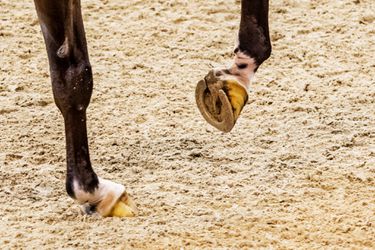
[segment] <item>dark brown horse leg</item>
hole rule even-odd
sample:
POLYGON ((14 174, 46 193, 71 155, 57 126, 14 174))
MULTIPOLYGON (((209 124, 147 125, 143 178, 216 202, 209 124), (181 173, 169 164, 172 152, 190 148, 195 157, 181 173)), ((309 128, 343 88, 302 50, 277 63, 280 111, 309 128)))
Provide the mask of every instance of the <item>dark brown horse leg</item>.
POLYGON ((248 96, 247 91, 249 88, 251 80, 259 66, 271 55, 271 44, 269 35, 268 20, 268 0, 242 0, 241 5, 241 18, 238 41, 239 43, 234 52, 235 53, 234 64, 229 69, 219 70, 211 70, 205 79, 199 82, 196 89, 196 99, 198 107, 205 119, 213 126, 224 132, 229 132, 233 127, 247 101, 248 96))
POLYGON ((79 0, 61 0, 57 1, 43 0, 34 0, 44 38, 48 55, 54 99, 64 118, 66 139, 67 167, 66 189, 68 194, 82 204, 86 204, 90 211, 96 211, 103 216, 125 216, 134 215, 135 209, 126 205, 133 205, 126 193, 124 186, 110 181, 98 178, 91 165, 88 145, 86 123, 86 110, 90 101, 93 85, 92 74, 87 47, 79 0))

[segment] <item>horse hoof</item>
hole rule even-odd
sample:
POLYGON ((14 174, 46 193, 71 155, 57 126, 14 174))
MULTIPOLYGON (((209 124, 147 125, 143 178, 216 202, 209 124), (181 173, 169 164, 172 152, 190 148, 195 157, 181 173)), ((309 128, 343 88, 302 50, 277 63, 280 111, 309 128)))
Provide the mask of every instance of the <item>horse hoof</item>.
POLYGON ((198 82, 195 93, 196 101, 198 107, 202 115, 209 124, 224 132, 230 132, 234 126, 240 114, 248 99, 248 95, 246 89, 235 79, 230 78, 226 79, 222 79, 219 74, 215 74, 215 70, 211 70, 204 79, 198 82))
POLYGON ((136 206, 132 198, 125 192, 120 198, 114 206, 112 210, 108 216, 111 217, 133 217, 136 215, 137 211, 136 206))
POLYGON ((93 193, 89 193, 84 191, 77 187, 75 189, 76 198, 81 205, 83 205, 82 210, 87 214, 98 214, 103 217, 132 217, 136 215, 137 211, 136 206, 133 200, 127 193, 125 190, 125 186, 105 179, 99 178, 99 184, 97 189, 93 193))
POLYGON ((92 204, 86 203, 81 206, 81 210, 83 214, 92 215, 99 215, 103 217, 134 217, 137 213, 137 209, 135 204, 132 198, 125 192, 124 192, 117 201, 109 201, 115 196, 109 195, 109 199, 105 199, 97 204, 92 204))

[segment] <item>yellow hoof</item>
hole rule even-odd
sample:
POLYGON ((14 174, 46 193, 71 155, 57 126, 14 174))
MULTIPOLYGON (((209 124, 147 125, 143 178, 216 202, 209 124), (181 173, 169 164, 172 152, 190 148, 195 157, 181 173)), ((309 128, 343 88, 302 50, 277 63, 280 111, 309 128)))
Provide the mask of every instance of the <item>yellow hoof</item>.
POLYGON ((244 106, 245 106, 248 99, 248 95, 246 89, 239 83, 235 80, 226 80, 224 83, 224 90, 227 94, 233 110, 234 120, 236 121, 238 118, 244 106))
POLYGON ((119 217, 134 217, 136 214, 137 210, 134 202, 132 198, 125 193, 124 193, 114 206, 112 210, 108 216, 119 217))

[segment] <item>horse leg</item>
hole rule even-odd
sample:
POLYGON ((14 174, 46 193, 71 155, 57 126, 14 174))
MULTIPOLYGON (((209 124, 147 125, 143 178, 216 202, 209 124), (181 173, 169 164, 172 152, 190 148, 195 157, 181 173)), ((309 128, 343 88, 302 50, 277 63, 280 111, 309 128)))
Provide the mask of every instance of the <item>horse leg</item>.
POLYGON ((99 178, 94 171, 91 165, 89 154, 86 123, 86 110, 89 104, 92 92, 93 82, 81 12, 80 0, 61 0, 57 1, 43 0, 34 0, 38 16, 45 42, 49 61, 52 86, 55 103, 63 115, 65 126, 67 163, 66 188, 68 195, 83 205, 87 213, 96 212, 103 216, 132 216, 135 212, 134 204, 128 196, 123 185, 99 178))
POLYGON ((217 70, 213 70, 209 72, 205 79, 199 82, 196 89, 196 99, 198 107, 205 119, 213 126, 224 132, 229 132, 233 127, 248 98, 247 92, 249 88, 251 80, 259 66, 271 55, 271 44, 269 35, 268 20, 268 0, 241 0, 241 18, 238 39, 238 45, 234 51, 234 63, 229 69, 217 70))

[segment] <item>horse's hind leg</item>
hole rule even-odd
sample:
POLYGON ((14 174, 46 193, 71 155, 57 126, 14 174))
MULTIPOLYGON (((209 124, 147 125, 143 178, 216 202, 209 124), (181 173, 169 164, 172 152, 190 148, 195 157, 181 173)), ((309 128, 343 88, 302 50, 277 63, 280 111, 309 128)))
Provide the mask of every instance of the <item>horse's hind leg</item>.
POLYGON ((43 0, 34 0, 46 45, 49 61, 53 92, 55 102, 64 117, 66 141, 67 167, 66 189, 68 194, 82 204, 87 204, 88 212, 96 211, 103 216, 130 216, 134 214, 135 208, 125 192, 124 186, 104 179, 98 178, 93 169, 90 162, 86 124, 86 109, 89 104, 92 92, 93 84, 91 66, 90 66, 79 0, 61 0, 57 1, 43 0))

